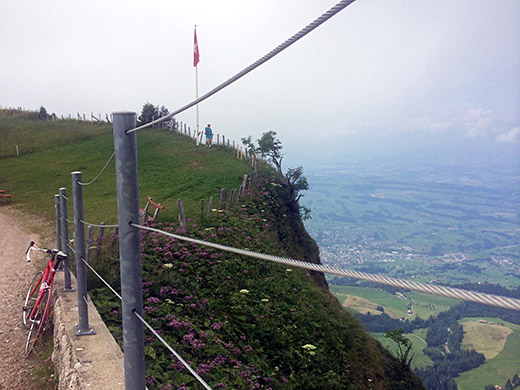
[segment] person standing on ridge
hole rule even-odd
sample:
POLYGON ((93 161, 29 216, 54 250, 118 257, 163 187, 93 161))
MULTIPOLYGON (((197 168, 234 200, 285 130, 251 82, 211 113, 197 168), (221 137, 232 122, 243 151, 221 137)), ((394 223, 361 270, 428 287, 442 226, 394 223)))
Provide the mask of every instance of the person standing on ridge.
POLYGON ((209 123, 205 129, 206 143, 206 148, 211 148, 212 144, 212 135, 213 137, 211 126, 209 123))

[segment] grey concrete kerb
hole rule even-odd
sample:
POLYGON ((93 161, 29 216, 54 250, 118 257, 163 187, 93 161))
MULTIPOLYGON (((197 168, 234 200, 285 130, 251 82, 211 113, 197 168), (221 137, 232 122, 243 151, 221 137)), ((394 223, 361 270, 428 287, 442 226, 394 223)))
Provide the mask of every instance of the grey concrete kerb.
MULTIPOLYGON (((54 351, 52 355, 52 360, 57 372, 60 390, 84 390, 88 389, 121 390, 125 389, 124 380, 124 373, 123 369, 114 355, 114 351, 123 365, 123 353, 105 325, 95 307, 89 299, 88 303, 89 323, 96 333, 95 335, 75 336, 74 327, 78 321, 77 292, 62 292, 65 285, 63 273, 59 272, 56 276, 54 286, 54 351)), ((76 288, 76 279, 71 274, 72 286, 76 288)))

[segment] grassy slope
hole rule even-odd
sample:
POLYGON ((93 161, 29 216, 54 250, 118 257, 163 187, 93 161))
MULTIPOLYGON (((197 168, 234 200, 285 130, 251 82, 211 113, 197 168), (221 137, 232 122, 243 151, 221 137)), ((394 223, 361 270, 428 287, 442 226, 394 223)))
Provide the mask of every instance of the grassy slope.
MULTIPOLYGON (((70 136, 70 122, 53 122, 52 134, 66 133, 68 137, 42 134, 34 135, 33 127, 41 133, 46 131, 39 122, 16 121, 11 118, 7 122, 0 118, 0 139, 12 141, 13 132, 17 133, 16 143, 27 127, 26 141, 34 141, 31 153, 23 153, 18 157, 7 154, 0 156, 0 188, 7 190, 14 195, 12 203, 32 214, 43 216, 52 222, 54 215, 54 195, 60 187, 66 187, 70 196, 70 171, 81 170, 85 182, 95 176, 104 165, 113 150, 112 139, 109 126, 98 127, 83 123, 73 133, 78 137, 70 136), (56 142, 60 143, 59 147, 54 147, 56 142)), ((138 133, 138 146, 140 194, 142 206, 146 195, 150 195, 157 201, 165 205, 166 209, 160 216, 159 220, 177 220, 176 202, 178 198, 183 199, 187 215, 197 219, 200 214, 200 198, 218 197, 221 188, 235 188, 240 185, 243 175, 250 172, 249 164, 237 160, 232 153, 216 148, 209 150, 202 147, 196 148, 188 138, 158 130, 146 130, 138 133)), ((115 179, 113 164, 96 183, 84 188, 85 219, 94 223, 102 221, 113 223, 116 218, 115 179)), ((377 367, 367 368, 368 372, 379 372, 386 365, 387 375, 399 372, 398 367, 365 335, 359 334, 356 338, 364 343, 370 361, 379 362, 377 367)))
POLYGON ((90 124, 90 122, 80 122, 72 120, 60 121, 48 121, 28 120, 36 115, 32 113, 24 114, 21 116, 7 116, 4 111, 0 110, 0 138, 2 141, 0 144, 0 159, 16 156, 16 146, 18 146, 18 151, 21 155, 41 150, 52 149, 58 146, 62 146, 98 135, 111 132, 111 126, 103 123, 90 124))
POLYGON ((508 335, 504 347, 497 356, 492 359, 487 360, 485 364, 473 370, 461 374, 456 380, 459 390, 466 390, 481 389, 488 384, 494 384, 504 386, 507 379, 503 378, 512 378, 515 373, 520 373, 520 326, 495 318, 464 318, 459 322, 475 321, 481 319, 505 326, 514 331, 508 335))
MULTIPOLYGON (((200 217, 200 199, 206 199, 206 206, 210 196, 214 197, 213 205, 217 206, 221 188, 231 189, 240 187, 243 176, 251 171, 249 163, 237 161, 232 153, 216 148, 209 150, 202 147, 194 148, 191 140, 187 137, 158 130, 146 130, 138 133, 138 158, 141 207, 145 205, 147 195, 167 207, 161 213, 159 219, 176 220, 178 212, 177 199, 182 199, 187 217, 196 219, 200 217)), ((39 140, 48 138, 40 135, 32 147, 33 152, 0 159, 0 187, 13 195, 12 203, 19 205, 29 213, 44 216, 49 219, 54 218, 54 194, 58 193, 59 187, 64 187, 71 193, 71 172, 77 170, 83 172, 83 181, 89 181, 97 175, 113 152, 113 140, 109 126, 104 126, 98 137, 97 130, 90 133, 90 137, 86 139, 82 136, 95 126, 85 123, 86 130, 79 129, 76 140, 72 137, 68 137, 69 144, 57 147, 39 140)), ((84 195, 85 219, 92 223, 106 222, 115 224, 117 217, 116 190, 114 165, 113 162, 99 180, 83 189, 84 195)), ((21 134, 24 130, 25 123, 29 123, 29 139, 33 133, 32 127, 35 126, 32 121, 20 121, 14 126, 12 118, 6 127, 3 118, 0 122, 0 140, 11 136, 13 126, 21 134)), ((68 134, 69 121, 64 122, 50 122, 54 127, 61 126, 60 132, 68 134)))
POLYGON ((455 305, 460 301, 453 299, 417 292, 406 292, 405 295, 412 300, 414 311, 414 315, 408 317, 407 310, 406 301, 397 299, 395 295, 383 290, 379 290, 371 288, 351 286, 330 285, 330 290, 342 303, 347 294, 360 297, 373 303, 373 304, 380 305, 389 310, 389 315, 393 314, 399 317, 404 317, 411 320, 418 316, 425 319, 432 315, 436 315, 446 310, 455 305))
MULTIPOLYGON (((406 337, 412 342, 413 346, 412 350, 413 356, 411 365, 414 369, 417 368, 423 368, 433 364, 432 360, 428 356, 423 353, 423 350, 426 345, 424 341, 425 334, 419 333, 419 330, 415 330, 412 334, 405 334, 406 337)), ((372 333, 372 336, 382 344, 386 348, 394 354, 396 354, 396 344, 387 338, 385 338, 383 333, 372 333)))

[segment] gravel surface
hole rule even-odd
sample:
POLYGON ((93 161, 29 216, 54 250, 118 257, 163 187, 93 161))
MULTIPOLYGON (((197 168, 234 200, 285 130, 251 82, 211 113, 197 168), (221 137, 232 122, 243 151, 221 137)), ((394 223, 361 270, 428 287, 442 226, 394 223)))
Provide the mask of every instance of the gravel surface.
POLYGON ((38 363, 31 359, 25 359, 23 351, 27 332, 22 323, 22 308, 28 286, 35 271, 34 264, 25 262, 25 252, 31 240, 39 243, 39 236, 27 232, 20 220, 20 214, 10 207, 2 206, 0 210, 0 350, 0 389, 31 389, 30 380, 33 365, 38 363))

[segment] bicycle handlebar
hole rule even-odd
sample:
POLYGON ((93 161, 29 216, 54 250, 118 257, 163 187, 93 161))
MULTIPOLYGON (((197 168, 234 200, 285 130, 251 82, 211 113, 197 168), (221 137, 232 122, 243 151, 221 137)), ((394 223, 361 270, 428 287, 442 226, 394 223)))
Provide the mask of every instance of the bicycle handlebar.
POLYGON ((31 262, 31 251, 35 250, 40 252, 49 254, 51 255, 53 260, 56 259, 58 260, 56 264, 55 263, 55 267, 57 267, 60 261, 65 259, 68 256, 64 253, 56 249, 53 250, 49 249, 44 249, 34 246, 36 245, 34 241, 31 241, 27 250, 26 251, 26 256, 27 262, 31 262))

